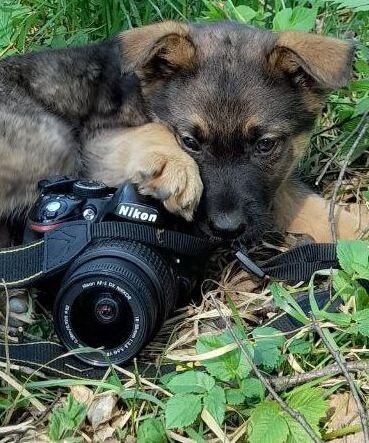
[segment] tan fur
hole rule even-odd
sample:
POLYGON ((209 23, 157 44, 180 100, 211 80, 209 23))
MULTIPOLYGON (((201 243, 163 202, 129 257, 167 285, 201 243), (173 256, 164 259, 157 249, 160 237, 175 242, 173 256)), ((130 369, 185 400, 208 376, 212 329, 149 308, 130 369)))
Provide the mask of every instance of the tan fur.
POLYGON ((175 138, 164 125, 156 123, 150 123, 140 127, 106 132, 88 143, 86 147, 86 157, 87 173, 90 178, 103 181, 111 186, 116 186, 127 180, 137 183, 142 194, 149 194, 163 200, 165 207, 170 211, 179 214, 188 220, 192 219, 193 213, 199 202, 203 188, 196 162, 180 148, 175 138))
POLYGON ((243 131, 245 135, 249 135, 255 127, 257 127, 262 124, 262 120, 256 115, 252 115, 245 123, 243 130, 243 131))
POLYGON ((195 48, 192 42, 189 38, 189 28, 187 24, 170 21, 166 21, 127 31, 120 34, 122 55, 123 62, 122 69, 124 73, 128 73, 135 72, 141 83, 141 88, 144 96, 152 93, 164 80, 168 76, 179 69, 183 70, 190 69, 193 65, 195 58, 195 48))
POLYGON ((196 127, 199 132, 198 138, 201 139, 206 139, 211 136, 210 135, 210 130, 208 125, 206 121, 201 114, 195 112, 197 111, 195 109, 194 112, 191 116, 192 123, 193 127, 196 127))
MULTIPOLYGON (((275 201, 275 211, 278 225, 282 231, 298 234, 306 234, 310 236, 317 242, 332 242, 331 227, 329 216, 330 202, 316 194, 309 192, 304 189, 298 189, 291 183, 280 189, 275 201)), ((337 237, 340 239, 354 239, 359 238, 366 234, 369 227, 369 213, 368 208, 364 205, 350 205, 350 211, 341 206, 337 206, 335 211, 337 230, 337 237)))
POLYGON ((188 26, 183 23, 179 23, 172 21, 165 21, 165 22, 149 25, 142 28, 135 28, 121 33, 120 36, 123 43, 124 69, 126 71, 133 71, 137 67, 148 61, 152 56, 152 50, 162 38, 172 35, 176 35, 186 38, 188 34, 188 26))
POLYGON ((351 44, 347 42, 333 38, 327 37, 295 31, 287 31, 279 34, 275 48, 271 56, 272 63, 278 68, 291 73, 295 73, 300 66, 309 74, 324 86, 331 88, 338 88, 344 86, 349 79, 350 73, 350 64, 348 60, 352 59, 353 53, 351 44))
POLYGON ((311 134, 308 132, 304 132, 292 138, 291 137, 291 142, 293 149, 294 156, 294 160, 292 161, 288 171, 286 171, 285 179, 287 180, 296 168, 303 155, 305 152, 309 142, 311 134))

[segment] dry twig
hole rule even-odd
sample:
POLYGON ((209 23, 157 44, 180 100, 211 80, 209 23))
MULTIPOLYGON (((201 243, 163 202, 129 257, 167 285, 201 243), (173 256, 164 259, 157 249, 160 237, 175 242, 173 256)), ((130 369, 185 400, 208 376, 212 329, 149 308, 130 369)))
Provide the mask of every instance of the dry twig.
POLYGON ((252 369, 255 374, 263 384, 267 390, 274 400, 278 403, 282 410, 289 414, 293 419, 297 421, 304 430, 315 443, 322 443, 322 440, 316 434, 310 425, 306 420, 299 412, 294 410, 288 406, 286 402, 279 396, 272 386, 270 382, 262 373, 257 367, 249 353, 247 349, 244 347, 242 342, 237 336, 234 332, 229 320, 223 313, 213 295, 210 293, 211 298, 219 313, 219 314, 240 350, 245 357, 252 369))
POLYGON ((369 119, 367 119, 369 112, 368 110, 363 116, 361 120, 358 125, 358 127, 361 127, 360 133, 347 154, 343 165, 340 171, 339 176, 336 182, 333 193, 330 205, 329 212, 329 220, 331 227, 332 241, 336 243, 337 237, 337 229, 335 217, 335 206, 338 193, 340 187, 342 183, 344 175, 348 166, 352 156, 355 151, 361 140, 364 136, 369 126, 369 119))
POLYGON ((318 186, 320 182, 327 172, 332 163, 335 162, 336 159, 339 155, 344 147, 357 133, 360 128, 361 122, 359 122, 359 123, 352 133, 351 132, 348 136, 343 139, 343 135, 337 140, 335 140, 326 147, 327 152, 328 151, 334 147, 342 138, 343 140, 339 145, 335 151, 335 152, 329 159, 324 166, 321 172, 315 182, 315 185, 318 186))
MULTIPOLYGON (((314 370, 304 373, 291 376, 272 377, 269 379, 277 393, 285 390, 299 385, 322 377, 329 376, 333 377, 334 376, 342 373, 341 367, 337 364, 333 364, 323 368, 314 370)), ((347 362, 346 367, 347 371, 350 372, 369 371, 369 361, 357 361, 355 362, 347 362)))
POLYGON ((347 381, 353 396, 354 400, 355 400, 363 431, 364 443, 369 443, 369 434, 368 419, 367 414, 363 405, 360 398, 359 392, 347 368, 346 363, 339 351, 335 349, 327 338, 322 329, 320 325, 313 314, 311 314, 312 321, 312 325, 314 329, 317 333, 326 347, 329 351, 337 363, 342 373, 345 377, 347 381))

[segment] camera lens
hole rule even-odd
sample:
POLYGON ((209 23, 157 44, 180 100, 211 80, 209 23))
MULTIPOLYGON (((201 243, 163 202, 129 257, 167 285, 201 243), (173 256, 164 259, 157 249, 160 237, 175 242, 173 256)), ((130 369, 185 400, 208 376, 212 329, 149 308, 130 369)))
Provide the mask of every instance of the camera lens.
POLYGON ((81 341, 91 347, 98 348, 103 347, 107 349, 112 349, 117 347, 128 339, 132 328, 133 320, 133 315, 132 310, 129 305, 123 298, 112 292, 102 294, 98 291, 90 290, 86 290, 79 295, 75 300, 70 315, 70 323, 76 335, 81 341))
POLYGON ((115 321, 120 313, 119 309, 118 302, 114 300, 114 298, 110 295, 104 296, 104 295, 98 299, 95 303, 95 307, 94 311, 97 321, 103 323, 111 323, 115 321))
POLYGON ((169 265, 164 257, 155 250, 139 243, 124 241, 111 240, 97 242, 80 255, 64 278, 55 303, 54 314, 56 329, 60 339, 69 350, 80 346, 102 349, 105 354, 98 352, 79 353, 75 356, 96 366, 107 366, 109 361, 116 364, 124 364, 134 357, 152 337, 176 305, 177 297, 177 288, 175 278, 169 265))

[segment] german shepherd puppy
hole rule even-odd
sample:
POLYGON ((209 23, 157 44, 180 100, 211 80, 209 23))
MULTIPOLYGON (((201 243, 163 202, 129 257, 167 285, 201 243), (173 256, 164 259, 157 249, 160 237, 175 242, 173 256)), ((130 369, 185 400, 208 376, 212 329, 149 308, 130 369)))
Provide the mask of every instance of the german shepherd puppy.
MULTIPOLYGON (((207 234, 229 238, 240 236, 254 240, 273 227, 307 233, 319 241, 330 240, 327 203, 304 189, 292 178, 294 170, 305 149, 316 118, 323 106, 326 91, 344 86, 349 80, 354 49, 350 43, 332 38, 297 32, 275 33, 229 22, 199 25, 166 22, 124 32, 106 43, 14 56, 0 60, 0 217, 4 219, 28 207, 35 199, 38 180, 53 174, 72 174, 100 180, 114 186, 128 179, 137 183, 141 192, 161 199, 169 210, 191 220, 196 209, 195 219, 207 234)), ((338 223, 339 237, 354 238, 360 231, 353 215, 342 211, 338 223)))

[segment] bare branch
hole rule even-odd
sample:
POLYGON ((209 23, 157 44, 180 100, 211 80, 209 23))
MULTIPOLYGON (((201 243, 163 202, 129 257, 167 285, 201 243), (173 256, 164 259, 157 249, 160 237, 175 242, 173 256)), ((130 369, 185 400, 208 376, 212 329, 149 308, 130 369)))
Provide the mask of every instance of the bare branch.
POLYGON ((369 126, 369 119, 367 119, 369 112, 368 110, 363 116, 361 120, 358 125, 358 128, 361 127, 360 133, 347 154, 343 165, 340 171, 339 176, 336 182, 330 204, 329 215, 329 220, 331 225, 331 229, 332 241, 336 243, 337 237, 337 229, 335 217, 335 205, 339 189, 342 183, 344 175, 348 166, 352 156, 355 151, 361 140, 364 136, 369 126))
MULTIPOLYGON (((271 377, 269 380, 273 386, 277 393, 285 390, 305 383, 322 377, 329 376, 334 377, 335 375, 342 374, 342 370, 338 364, 332 364, 320 369, 314 370, 304 373, 291 376, 271 377)), ((352 372, 369 371, 369 361, 358 361, 354 362, 350 362, 346 363, 346 368, 348 372, 352 372)))
POLYGON ((329 351, 337 363, 343 374, 347 381, 357 406, 358 413, 360 418, 362 429, 363 429, 364 443, 369 443, 369 434, 368 419, 367 414, 363 405, 361 401, 358 389, 347 368, 346 363, 339 351, 334 348, 326 336, 320 325, 313 314, 311 314, 312 322, 313 329, 317 332, 323 343, 329 351))

